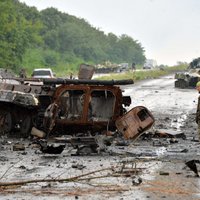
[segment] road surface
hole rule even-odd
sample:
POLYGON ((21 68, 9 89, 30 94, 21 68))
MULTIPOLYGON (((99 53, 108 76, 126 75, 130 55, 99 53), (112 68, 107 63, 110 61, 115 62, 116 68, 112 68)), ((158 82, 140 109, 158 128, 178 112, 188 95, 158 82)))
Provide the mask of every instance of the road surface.
POLYGON ((82 179, 58 182, 47 182, 31 183, 20 186, 13 186, 4 188, 0 188, 0 199, 24 199, 29 200, 42 199, 46 200, 57 199, 103 199, 136 200, 150 199, 154 200, 159 199, 182 199, 187 200, 196 199, 200 199, 200 179, 195 177, 195 175, 185 164, 185 162, 193 159, 200 160, 200 144, 196 141, 197 137, 196 131, 197 127, 194 121, 198 95, 196 91, 191 89, 187 89, 183 90, 174 88, 174 82, 173 75, 161 78, 143 81, 124 87, 124 94, 131 95, 132 101, 130 108, 140 105, 145 106, 153 113, 156 121, 154 127, 136 141, 126 143, 126 140, 123 145, 117 145, 116 141, 103 152, 99 155, 77 156, 73 156, 73 149, 68 145, 62 153, 63 154, 55 155, 42 154, 37 147, 29 140, 1 137, 0 144, 1 151, 0 158, 0 183, 38 179, 43 180, 48 179, 55 180, 79 176, 82 176, 82 179), (162 137, 159 135, 155 136, 158 131, 185 135, 185 137, 178 138, 162 137), (25 146, 25 150, 21 151, 14 151, 13 147, 17 142, 25 146))

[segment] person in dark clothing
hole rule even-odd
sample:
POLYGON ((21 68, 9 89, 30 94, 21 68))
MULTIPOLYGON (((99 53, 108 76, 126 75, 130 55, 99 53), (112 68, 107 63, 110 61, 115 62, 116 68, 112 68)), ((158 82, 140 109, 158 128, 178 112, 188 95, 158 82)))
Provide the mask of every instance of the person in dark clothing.
MULTIPOLYGON (((197 107, 196 116, 196 122, 198 126, 198 132, 199 142, 200 140, 200 96, 199 94, 197 107)), ((197 81, 196 88, 197 90, 200 94, 200 80, 198 83, 197 81)))
POLYGON ((27 71, 23 68, 22 67, 19 73, 19 77, 22 78, 27 78, 26 72, 27 71))
POLYGON ((132 70, 136 70, 135 63, 133 61, 132 66, 132 70))

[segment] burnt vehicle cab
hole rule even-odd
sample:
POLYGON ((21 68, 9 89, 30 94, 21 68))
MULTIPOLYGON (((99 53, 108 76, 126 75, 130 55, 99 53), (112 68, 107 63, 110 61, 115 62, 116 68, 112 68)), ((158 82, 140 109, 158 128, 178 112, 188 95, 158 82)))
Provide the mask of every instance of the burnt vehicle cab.
POLYGON ((108 87, 110 86, 104 86, 72 85, 67 86, 63 85, 58 87, 55 94, 55 101, 58 106, 58 109, 56 119, 56 125, 66 132, 77 131, 89 130, 92 132, 104 130, 108 128, 114 131, 115 123, 116 119, 123 114, 123 108, 122 106, 123 100, 120 88, 115 86, 108 87))
POLYGON ((186 71, 184 72, 179 72, 175 74, 175 87, 178 88, 183 88, 181 89, 188 88, 195 88, 198 81, 200 81, 200 58, 196 58, 190 63, 186 71))
MULTIPOLYGON (((131 102, 130 96, 123 96, 121 88, 113 83, 104 81, 78 81, 74 80, 71 82, 76 84, 62 84, 57 87, 53 96, 53 101, 46 110, 44 116, 44 127, 46 127, 45 132, 49 133, 68 134, 75 135, 78 133, 93 134, 109 131, 116 131, 117 128, 127 139, 132 138, 136 138, 140 134, 152 126, 154 119, 150 112, 145 107, 139 106, 136 107, 127 112, 125 107, 130 106, 131 102)), ((115 83, 126 83, 126 82, 120 81, 115 83)), ((51 82, 49 79, 47 82, 51 82)))

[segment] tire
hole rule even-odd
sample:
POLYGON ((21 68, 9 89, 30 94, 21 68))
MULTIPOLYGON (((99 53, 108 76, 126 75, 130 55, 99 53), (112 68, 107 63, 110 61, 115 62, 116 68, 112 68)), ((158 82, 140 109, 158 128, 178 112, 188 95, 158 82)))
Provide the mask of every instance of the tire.
POLYGON ((20 124, 20 133, 22 137, 28 137, 30 135, 30 131, 32 127, 32 119, 31 115, 25 115, 20 124))
POLYGON ((186 80, 180 79, 176 81, 175 82, 175 86, 176 88, 180 88, 183 89, 188 88, 188 82, 184 81, 186 80))
POLYGON ((0 114, 0 124, 1 132, 6 133, 12 132, 11 131, 13 127, 13 122, 11 113, 8 111, 2 111, 0 114))

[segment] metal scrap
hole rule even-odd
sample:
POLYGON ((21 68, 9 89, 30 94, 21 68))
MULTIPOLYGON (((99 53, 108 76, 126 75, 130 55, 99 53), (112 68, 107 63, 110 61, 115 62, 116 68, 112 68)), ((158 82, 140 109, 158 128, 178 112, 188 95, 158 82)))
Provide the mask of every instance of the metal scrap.
POLYGON ((50 154, 61 154, 66 146, 65 144, 56 146, 52 145, 54 144, 50 145, 46 143, 48 142, 41 140, 39 141, 38 142, 39 146, 40 144, 40 149, 43 153, 50 154))
POLYGON ((181 131, 175 131, 171 129, 158 129, 160 130, 156 130, 154 136, 157 137, 155 136, 162 137, 177 138, 179 138, 186 139, 186 138, 185 134, 181 131))
POLYGON ((195 173, 198 178, 199 176, 197 166, 196 164, 200 164, 200 160, 192 160, 188 161, 185 163, 187 167, 188 167, 195 173))
POLYGON ((25 149, 25 145, 23 144, 14 144, 13 147, 13 151, 24 151, 25 149))

